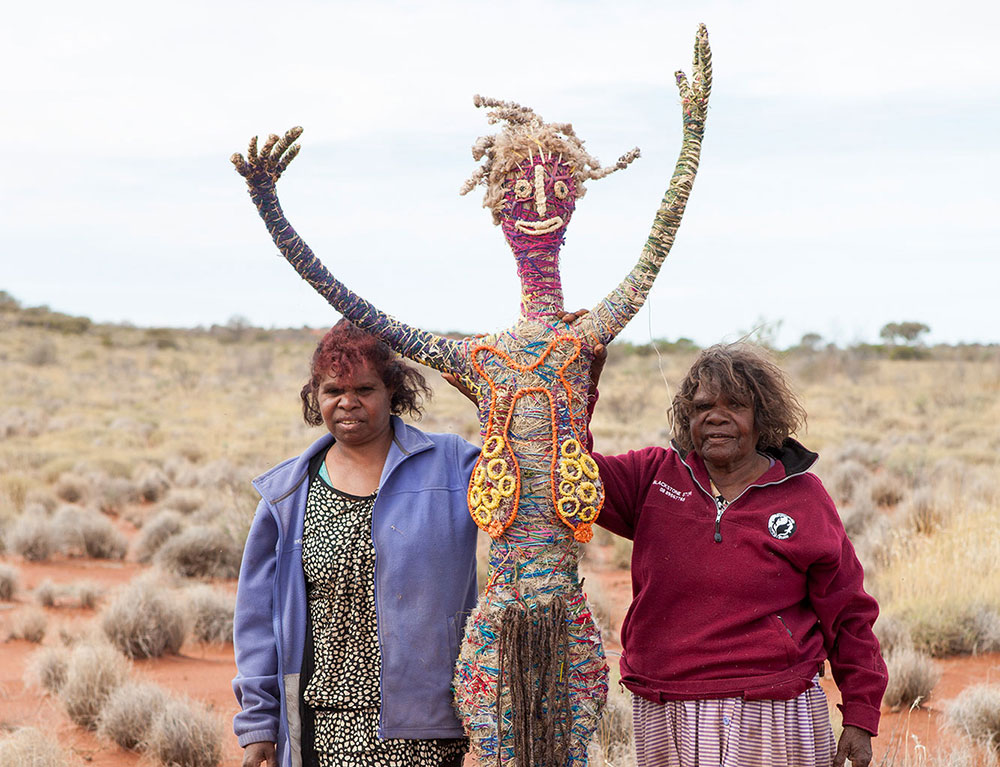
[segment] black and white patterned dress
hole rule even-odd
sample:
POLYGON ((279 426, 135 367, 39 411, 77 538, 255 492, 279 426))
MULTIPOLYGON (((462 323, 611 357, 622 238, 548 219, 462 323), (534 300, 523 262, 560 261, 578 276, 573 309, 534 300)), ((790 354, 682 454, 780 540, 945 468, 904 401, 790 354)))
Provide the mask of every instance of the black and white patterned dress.
MULTIPOLYGON (((377 734, 380 702, 379 680, 381 660, 378 640, 375 601, 375 551, 371 533, 375 494, 363 498, 340 492, 331 486, 322 463, 310 483, 305 513, 302 552, 313 647, 313 667, 302 694, 307 722, 312 721, 312 746, 319 767, 437 767, 460 764, 468 743, 463 739, 379 739, 377 734)), ((304 731, 304 747, 310 735, 304 731)))

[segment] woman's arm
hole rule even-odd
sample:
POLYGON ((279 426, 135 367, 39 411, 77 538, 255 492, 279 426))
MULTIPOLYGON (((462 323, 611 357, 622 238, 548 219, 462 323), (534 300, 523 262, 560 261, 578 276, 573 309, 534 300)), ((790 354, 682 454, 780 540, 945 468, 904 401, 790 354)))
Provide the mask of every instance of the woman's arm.
POLYGON ((381 311, 346 287, 330 273, 286 220, 276 193, 276 182, 301 149, 295 142, 302 133, 302 128, 294 127, 281 138, 272 134, 258 153, 256 137, 251 139, 246 160, 239 152, 231 157, 231 161, 247 183, 250 195, 273 240, 281 253, 303 278, 339 312, 357 326, 379 337, 403 356, 441 371, 453 373, 472 384, 469 368, 462 343, 408 325, 381 311))
POLYGON ((638 262, 625 279, 594 308, 586 321, 593 322, 596 335, 603 344, 613 340, 643 305, 662 264, 671 248, 682 218, 698 167, 706 116, 712 81, 711 53, 705 26, 701 24, 695 40, 692 80, 690 86, 683 72, 677 71, 676 77, 683 108, 683 143, 671 181, 655 217, 651 231, 638 262))

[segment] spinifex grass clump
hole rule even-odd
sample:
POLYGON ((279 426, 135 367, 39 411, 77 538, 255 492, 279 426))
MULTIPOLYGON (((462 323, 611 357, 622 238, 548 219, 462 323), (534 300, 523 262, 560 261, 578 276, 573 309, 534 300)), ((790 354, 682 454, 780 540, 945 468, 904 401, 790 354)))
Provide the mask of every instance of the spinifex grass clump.
POLYGON ((72 506, 65 506, 57 511, 53 520, 62 548, 67 554, 100 559, 122 559, 127 549, 127 542, 123 534, 117 530, 111 522, 99 512, 77 508, 72 506))
POLYGON ((194 638, 206 642, 231 642, 233 638, 233 621, 235 606, 235 599, 203 584, 187 590, 182 593, 191 619, 191 633, 194 638))
POLYGON ((99 715, 97 730, 99 735, 112 741, 127 750, 138 750, 148 740, 154 723, 163 712, 167 704, 167 696, 164 690, 155 684, 130 680, 119 687, 110 695, 99 715))
POLYGON ((199 706, 186 701, 169 700, 154 721, 148 739, 143 745, 150 755, 164 765, 182 765, 186 767, 216 767, 221 763, 222 741, 219 723, 214 716, 199 706))
POLYGON ((901 647, 885 655, 889 674, 888 686, 883 698, 884 704, 895 710, 921 705, 929 698, 940 677, 940 673, 929 656, 911 648, 901 647))
POLYGON ((77 760, 70 758, 52 737, 50 733, 26 726, 0 738, 0 751, 3 755, 4 763, 18 767, 66 767, 80 764, 77 760))
POLYGON ((975 742, 987 747, 996 754, 1000 753, 1000 684, 978 684, 963 690, 946 708, 947 717, 950 724, 964 733, 975 742))
POLYGON ((133 542, 132 555, 137 562, 148 563, 167 540, 177 534, 183 529, 184 523, 180 514, 173 510, 165 510, 156 514, 144 524, 133 542))
POLYGON ((178 653, 188 632, 188 620, 184 609, 174 594, 166 590, 150 578, 139 578, 130 584, 114 598, 101 614, 101 627, 106 637, 125 655, 131 658, 157 657, 167 653, 178 653))
POLYGON ((73 649, 70 655, 65 681, 59 692, 59 696, 71 720, 77 724, 88 729, 96 729, 100 712, 113 691, 124 683, 129 673, 129 661, 111 646, 103 643, 79 643, 73 649))
POLYGON ((0 601, 11 601, 17 592, 19 581, 19 571, 10 565, 0 564, 0 601))
POLYGON ((7 549, 29 561, 44 561, 48 559, 58 550, 59 544, 56 532, 49 518, 37 515, 22 514, 14 520, 6 535, 7 549))
POLYGON ((26 678, 31 684, 39 687, 50 694, 57 694, 66 682, 69 662, 69 650, 59 647, 42 647, 30 657, 26 671, 26 678))
POLYGON ((44 612, 36 607, 28 607, 20 610, 11 620, 8 626, 8 639, 18 639, 40 644, 44 638, 48 623, 48 619, 44 612))
POLYGON ((231 536, 215 527, 198 525, 187 529, 167 540, 160 548, 154 557, 154 562, 170 572, 187 577, 216 578, 234 578, 238 575, 242 554, 242 548, 231 536))

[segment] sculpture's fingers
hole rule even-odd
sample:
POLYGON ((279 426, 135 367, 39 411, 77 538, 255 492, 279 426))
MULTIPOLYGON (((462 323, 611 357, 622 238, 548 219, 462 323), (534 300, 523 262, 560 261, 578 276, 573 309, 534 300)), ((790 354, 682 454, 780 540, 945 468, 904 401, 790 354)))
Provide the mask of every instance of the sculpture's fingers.
POLYGON ((280 140, 274 146, 270 154, 270 158, 273 164, 278 164, 283 154, 295 141, 302 134, 302 128, 298 126, 288 130, 280 140))
POLYGON ((710 97, 712 82, 712 58, 707 29, 704 24, 700 24, 696 37, 695 46, 695 66, 693 77, 696 92, 700 90, 706 103, 710 97))
POLYGON ((284 156, 278 161, 276 168, 276 175, 280 176, 297 155, 301 148, 299 144, 293 144, 284 156))
POLYGON ((242 177, 247 177, 250 172, 250 170, 243 157, 240 153, 234 153, 230 159, 236 170, 242 177))
POLYGON ((279 136, 272 133, 261 148, 259 156, 262 161, 262 165, 266 166, 272 164, 268 162, 271 158, 271 151, 279 140, 279 136))
POLYGON ((250 139, 248 149, 247 158, 250 164, 254 164, 257 159, 257 145, 258 137, 255 135, 250 139))
POLYGON ((685 74, 682 70, 675 71, 675 78, 682 102, 686 104, 690 101, 691 95, 691 90, 685 74))

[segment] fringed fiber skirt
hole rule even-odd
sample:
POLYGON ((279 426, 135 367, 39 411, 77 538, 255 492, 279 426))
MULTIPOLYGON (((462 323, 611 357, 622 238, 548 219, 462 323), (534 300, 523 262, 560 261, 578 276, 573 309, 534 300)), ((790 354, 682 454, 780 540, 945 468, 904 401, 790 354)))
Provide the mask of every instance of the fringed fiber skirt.
POLYGON ((634 694, 633 707, 637 765, 644 767, 830 767, 836 750, 826 697, 816 677, 810 689, 791 700, 745 701, 739 698, 653 702, 634 694))

